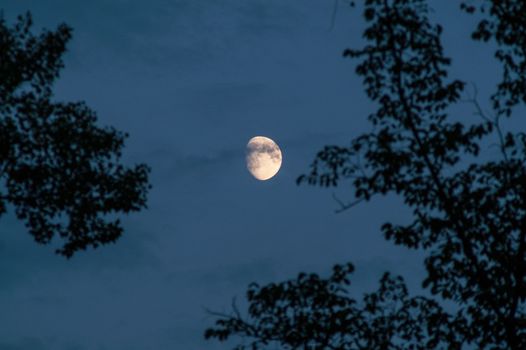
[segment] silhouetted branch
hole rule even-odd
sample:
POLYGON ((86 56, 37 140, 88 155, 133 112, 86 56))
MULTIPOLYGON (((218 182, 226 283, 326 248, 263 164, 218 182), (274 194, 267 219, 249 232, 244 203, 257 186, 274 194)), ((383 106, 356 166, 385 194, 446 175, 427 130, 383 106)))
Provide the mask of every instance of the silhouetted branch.
POLYGON ((499 113, 491 118, 483 110, 478 100, 478 90, 476 85, 472 82, 472 87, 474 91, 473 96, 468 95, 468 99, 461 101, 464 102, 470 103, 476 108, 474 114, 480 117, 485 121, 493 126, 496 131, 499 140, 499 144, 498 146, 506 162, 508 162, 508 155, 506 151, 505 141, 503 133, 500 124, 500 120, 501 116, 499 113))
POLYGON ((340 213, 349 209, 364 201, 366 199, 362 198, 358 199, 354 201, 347 203, 343 202, 342 200, 337 197, 335 193, 332 193, 332 196, 335 201, 340 205, 340 208, 335 210, 335 213, 340 213))
POLYGON ((150 188, 148 177, 150 168, 144 164, 129 167, 124 165, 121 158, 127 134, 112 127, 98 126, 96 113, 83 102, 62 102, 54 100, 53 88, 64 66, 63 57, 72 36, 72 29, 63 23, 54 30, 44 30, 36 36, 31 30, 33 21, 30 12, 17 17, 15 25, 10 26, 0 14, 0 179, 4 193, 0 197, 0 215, 4 213, 7 204, 13 205, 16 216, 24 223, 36 242, 46 245, 58 236, 63 244, 56 252, 70 259, 78 251, 115 242, 124 232, 123 226, 114 215, 131 213, 146 208, 147 193, 150 188))

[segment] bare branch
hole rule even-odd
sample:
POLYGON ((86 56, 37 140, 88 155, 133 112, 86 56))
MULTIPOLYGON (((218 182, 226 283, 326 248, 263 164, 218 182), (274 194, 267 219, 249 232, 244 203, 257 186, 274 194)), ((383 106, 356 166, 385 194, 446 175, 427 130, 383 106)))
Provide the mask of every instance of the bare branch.
POLYGON ((340 199, 337 197, 335 193, 332 193, 332 196, 335 201, 339 204, 340 208, 335 210, 335 213, 340 213, 349 209, 355 206, 365 200, 364 198, 361 198, 354 201, 345 203, 340 199))

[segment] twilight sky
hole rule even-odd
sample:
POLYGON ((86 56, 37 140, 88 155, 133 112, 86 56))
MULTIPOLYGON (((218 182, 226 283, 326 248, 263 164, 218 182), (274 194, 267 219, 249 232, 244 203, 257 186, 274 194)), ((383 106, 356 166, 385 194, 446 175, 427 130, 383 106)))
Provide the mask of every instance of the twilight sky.
MULTIPOLYGON (((84 100, 98 112, 100 125, 112 125, 131 134, 124 154, 126 163, 147 162, 152 168, 148 210, 124 218, 126 233, 116 244, 79 254, 69 261, 53 254, 53 246, 37 246, 21 224, 11 214, 1 218, 0 257, 0 350, 42 350, 229 349, 228 345, 203 341, 203 330, 212 323, 204 308, 228 312, 232 297, 242 300, 246 286, 252 281, 269 282, 294 277, 300 270, 327 273, 333 264, 352 261, 357 268, 352 285, 357 293, 374 288, 384 269, 403 274, 416 289, 423 274, 419 254, 384 242, 379 229, 384 221, 403 222, 409 217, 397 198, 381 198, 341 214, 333 214, 337 206, 328 190, 295 185, 295 178, 307 169, 317 150, 326 144, 344 144, 368 128, 366 117, 374 108, 363 93, 360 79, 354 73, 354 62, 341 56, 344 48, 360 46, 363 26, 360 9, 351 9, 341 0, 333 23, 333 0, 159 0, 23 1, 2 1, 5 17, 9 20, 28 9, 33 13, 36 31, 66 22, 75 29, 65 60, 66 67, 56 85, 57 100, 84 100), (254 180, 245 169, 244 156, 246 142, 254 135, 266 135, 277 141, 283 152, 284 164, 276 177, 266 183, 254 180)), ((483 105, 500 73, 489 47, 467 40, 475 19, 460 12, 457 2, 435 0, 433 18, 444 24, 445 53, 453 58, 452 77, 477 83, 483 105)), ((470 121, 471 106, 455 107, 456 116, 470 121)), ((334 192, 346 199, 351 192, 343 186, 334 192)))

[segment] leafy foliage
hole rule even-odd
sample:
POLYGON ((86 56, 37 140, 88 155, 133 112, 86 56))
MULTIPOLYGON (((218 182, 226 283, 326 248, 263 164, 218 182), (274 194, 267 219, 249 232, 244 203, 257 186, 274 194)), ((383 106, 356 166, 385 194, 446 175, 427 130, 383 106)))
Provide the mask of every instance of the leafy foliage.
POLYGON ((215 329, 208 329, 205 334, 206 339, 214 337, 223 340, 234 334, 248 339, 235 349, 261 349, 278 343, 282 349, 384 349, 388 350, 409 349, 429 350, 438 349, 459 349, 459 344, 450 333, 455 321, 443 311, 436 301, 421 297, 409 297, 402 277, 393 277, 386 273, 382 278, 377 292, 366 294, 360 303, 349 296, 350 275, 354 269, 351 263, 345 266, 336 265, 331 276, 325 280, 314 274, 300 273, 297 279, 261 287, 256 284, 250 285, 247 295, 250 306, 248 311, 249 319, 245 321, 235 307, 232 315, 215 314, 219 317, 215 329))
POLYGON ((28 14, 19 17, 13 27, 8 26, 4 18, 0 18, 0 176, 3 185, 0 194, 0 215, 6 212, 8 203, 13 205, 19 219, 24 220, 27 227, 38 243, 48 244, 56 234, 64 239, 64 245, 56 252, 70 258, 76 251, 115 241, 122 233, 122 227, 114 214, 135 211, 145 208, 149 169, 144 163, 129 169, 118 162, 127 135, 110 127, 101 128, 96 125, 96 113, 82 102, 52 102, 52 86, 63 66, 62 56, 71 37, 71 28, 65 25, 59 26, 56 31, 43 31, 38 37, 31 33, 32 17, 28 14))
MULTIPOLYGON (((413 220, 405 225, 386 223, 381 227, 385 237, 396 244, 427 251, 425 262, 427 274, 423 284, 435 298, 432 305, 429 299, 414 311, 420 317, 417 323, 429 323, 437 317, 443 320, 440 336, 434 336, 438 330, 415 331, 415 337, 399 341, 388 337, 384 343, 374 342, 377 334, 399 334, 397 323, 391 318, 384 327, 376 323, 368 334, 352 329, 341 330, 348 336, 361 339, 352 345, 343 340, 330 343, 317 340, 314 349, 396 349, 437 348, 525 349, 526 343, 526 134, 519 132, 503 132, 499 124, 501 116, 511 116, 512 107, 525 99, 526 54, 525 45, 526 20, 523 2, 488 0, 477 6, 464 3, 461 7, 470 14, 489 6, 489 19, 483 19, 473 34, 474 39, 487 40, 494 38, 499 46, 495 56, 504 66, 503 79, 492 97, 494 117, 485 116, 474 99, 474 106, 482 120, 472 124, 451 121, 446 110, 459 100, 465 84, 458 80, 447 80, 447 67, 451 62, 443 53, 440 38, 442 27, 430 23, 426 2, 422 0, 365 0, 364 17, 368 25, 363 35, 367 42, 364 48, 345 50, 344 56, 359 60, 356 72, 362 79, 367 96, 378 104, 378 109, 368 117, 374 129, 354 139, 349 147, 327 146, 317 154, 309 173, 298 178, 298 182, 327 187, 339 185, 344 179, 352 182, 356 199, 352 204, 390 193, 398 194, 413 211, 413 220), (482 141, 496 136, 500 142, 501 159, 481 162, 482 141), (438 303, 443 300, 454 303, 455 307, 450 315, 441 310, 438 303)), ((262 339, 269 337, 260 331, 269 330, 260 315, 249 313, 257 322, 252 324, 257 332, 244 333, 221 320, 216 323, 227 335, 243 334, 262 339)), ((282 297, 277 285, 270 285, 269 304, 275 307, 282 304, 294 307, 293 299, 282 297)), ((328 297, 320 292, 321 299, 312 298, 311 318, 319 307, 339 320, 337 312, 320 300, 328 297)), ((326 333, 335 334, 341 329, 330 319, 321 318, 319 327, 327 327, 326 333)), ((277 341, 294 349, 300 348, 299 343, 288 343, 283 333, 270 328, 277 341)), ((268 323, 291 330, 299 327, 274 317, 268 323)), ((343 307, 353 314, 367 312, 367 302, 361 308, 353 309, 353 302, 343 307)), ((401 299, 408 297, 403 287, 392 290, 401 299)), ((404 313, 404 321, 413 324, 415 313, 404 313)), ((299 299, 304 292, 297 288, 294 293, 299 299)), ((383 312, 391 312, 388 306, 382 305, 383 312)), ((251 307, 259 301, 249 298, 251 307)), ((377 294, 384 290, 384 279, 377 294)), ((208 336, 219 336, 209 332, 208 336)))
POLYGON ((479 0, 477 1, 463 2, 460 7, 468 13, 473 13, 477 11, 484 16, 480 21, 476 29, 472 34, 473 39, 487 42, 493 39, 498 46, 494 56, 503 64, 503 74, 502 81, 498 84, 496 93, 492 96, 493 108, 500 114, 511 116, 512 108, 521 102, 526 102, 526 5, 525 1, 503 0, 479 0))

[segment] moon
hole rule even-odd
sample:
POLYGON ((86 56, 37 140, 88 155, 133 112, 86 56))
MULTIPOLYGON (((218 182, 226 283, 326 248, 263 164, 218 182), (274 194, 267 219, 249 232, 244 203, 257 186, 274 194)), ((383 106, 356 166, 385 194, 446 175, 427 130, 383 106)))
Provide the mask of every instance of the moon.
POLYGON ((248 171, 257 179, 262 181, 270 179, 278 173, 282 163, 282 153, 278 145, 270 138, 262 136, 255 136, 249 140, 246 149, 246 163, 248 171))

